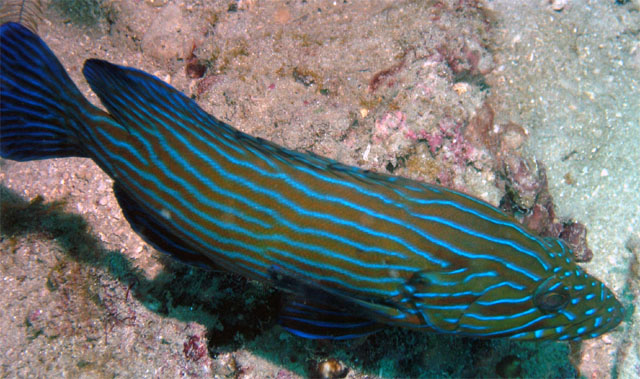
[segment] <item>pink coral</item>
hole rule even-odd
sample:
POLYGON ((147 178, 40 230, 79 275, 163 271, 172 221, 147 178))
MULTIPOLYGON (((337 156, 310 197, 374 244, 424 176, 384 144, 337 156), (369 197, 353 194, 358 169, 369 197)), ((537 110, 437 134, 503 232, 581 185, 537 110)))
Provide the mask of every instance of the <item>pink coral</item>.
POLYGON ((380 118, 376 120, 372 139, 375 143, 379 143, 387 139, 390 135, 394 133, 398 130, 406 130, 406 117, 404 113, 400 111, 396 111, 394 112, 390 112, 385 114, 380 118))
POLYGON ((183 351, 186 358, 195 362, 199 360, 204 357, 207 353, 207 347, 205 343, 201 340, 202 339, 198 336, 193 335, 189 337, 188 341, 184 343, 183 351))
POLYGON ((463 134, 463 127, 462 123, 458 123, 449 118, 445 118, 440 121, 437 131, 425 135, 431 153, 435 155, 438 151, 443 154, 444 160, 450 163, 461 166, 471 164, 480 157, 480 152, 470 143, 466 139, 463 134))

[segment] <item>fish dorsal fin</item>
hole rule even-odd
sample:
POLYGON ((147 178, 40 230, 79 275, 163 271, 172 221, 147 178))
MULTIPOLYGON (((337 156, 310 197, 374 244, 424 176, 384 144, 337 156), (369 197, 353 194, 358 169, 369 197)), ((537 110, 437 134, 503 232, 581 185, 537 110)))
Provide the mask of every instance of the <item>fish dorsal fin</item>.
POLYGON ((115 65, 104 60, 90 59, 84 63, 83 72, 90 86, 113 117, 131 131, 137 130, 155 134, 159 128, 167 128, 174 132, 180 132, 180 128, 199 126, 228 129, 229 127, 205 112, 193 101, 177 90, 154 76, 137 69, 115 65))

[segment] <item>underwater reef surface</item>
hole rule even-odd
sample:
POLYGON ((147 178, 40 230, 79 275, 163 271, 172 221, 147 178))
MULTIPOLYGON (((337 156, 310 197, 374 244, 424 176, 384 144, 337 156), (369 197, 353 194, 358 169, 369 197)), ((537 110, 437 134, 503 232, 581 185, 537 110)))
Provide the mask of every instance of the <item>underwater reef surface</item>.
POLYGON ((572 236, 585 268, 612 288, 629 311, 620 327, 599 338, 577 343, 474 340, 391 328, 363 339, 341 342, 303 340, 284 331, 275 322, 282 294, 267 286, 225 273, 204 271, 179 264, 150 248, 131 230, 113 196, 110 179, 89 160, 77 158, 23 163, 0 160, 1 282, 0 342, 7 347, 0 357, 1 376, 247 377, 578 377, 635 377, 640 369, 638 358, 638 261, 640 233, 640 173, 634 166, 640 157, 634 141, 640 141, 640 59, 638 2, 558 1, 514 5, 511 1, 286 1, 46 1, 37 32, 47 42, 85 95, 97 104, 80 72, 85 59, 98 58, 148 71, 195 99, 204 110, 246 132, 295 149, 308 150, 352 165, 447 185, 520 212, 524 223, 546 235, 572 236), (78 19, 75 15, 92 15, 96 20, 78 19))

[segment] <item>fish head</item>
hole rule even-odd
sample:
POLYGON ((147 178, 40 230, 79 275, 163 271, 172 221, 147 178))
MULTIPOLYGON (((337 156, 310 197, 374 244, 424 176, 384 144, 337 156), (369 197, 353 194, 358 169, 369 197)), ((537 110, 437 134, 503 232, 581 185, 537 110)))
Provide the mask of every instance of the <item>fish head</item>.
POLYGON ((538 286, 533 294, 532 301, 541 317, 546 317, 541 325, 521 336, 513 336, 522 339, 542 339, 575 340, 594 338, 612 329, 620 323, 624 315, 624 308, 613 293, 605 284, 576 266, 571 270, 563 270, 549 277, 538 286))
POLYGON ((552 257, 548 271, 541 275, 540 279, 521 288, 514 288, 497 286, 478 297, 465 311, 458 323, 458 332, 463 334, 490 337, 506 337, 519 340, 579 340, 597 337, 617 326, 624 317, 624 308, 610 289, 603 283, 575 264, 570 250, 562 241, 554 240, 555 244, 562 249, 547 255, 552 257))

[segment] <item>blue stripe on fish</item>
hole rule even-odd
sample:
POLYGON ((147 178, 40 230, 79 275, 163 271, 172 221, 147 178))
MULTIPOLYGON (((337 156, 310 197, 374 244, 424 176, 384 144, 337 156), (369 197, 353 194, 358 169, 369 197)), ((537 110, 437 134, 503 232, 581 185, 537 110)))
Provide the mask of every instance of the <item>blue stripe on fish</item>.
POLYGON ((270 283, 292 295, 281 311, 280 324, 286 329, 301 337, 344 339, 367 335, 389 325, 484 338, 510 337, 516 339, 575 339, 595 337, 615 327, 622 320, 623 308, 607 287, 578 268, 564 242, 536 235, 497 208, 471 196, 450 189, 358 169, 313 154, 293 151, 241 132, 204 112, 197 104, 162 81, 141 71, 93 59, 86 61, 82 73, 109 113, 92 106, 80 93, 44 42, 20 25, 11 23, 0 26, 1 57, 0 156, 19 161, 81 155, 93 159, 114 181, 114 192, 131 227, 154 247, 192 264, 222 269, 270 283))

